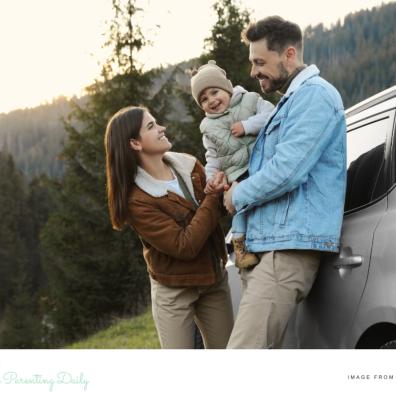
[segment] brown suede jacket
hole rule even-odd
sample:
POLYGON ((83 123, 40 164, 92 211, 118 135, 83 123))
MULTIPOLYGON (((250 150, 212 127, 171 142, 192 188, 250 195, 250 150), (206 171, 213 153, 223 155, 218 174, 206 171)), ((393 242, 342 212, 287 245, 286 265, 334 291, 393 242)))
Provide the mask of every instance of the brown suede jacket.
POLYGON ((169 152, 164 155, 164 161, 168 162, 181 176, 198 205, 198 209, 189 201, 174 192, 167 190, 166 185, 153 178, 140 167, 129 199, 129 215, 128 222, 139 235, 143 245, 143 253, 150 276, 162 284, 169 286, 202 286, 214 284, 222 276, 227 259, 223 232, 219 224, 222 213, 222 204, 220 199, 212 195, 205 196, 204 189, 206 182, 204 169, 197 159, 187 154, 169 152))

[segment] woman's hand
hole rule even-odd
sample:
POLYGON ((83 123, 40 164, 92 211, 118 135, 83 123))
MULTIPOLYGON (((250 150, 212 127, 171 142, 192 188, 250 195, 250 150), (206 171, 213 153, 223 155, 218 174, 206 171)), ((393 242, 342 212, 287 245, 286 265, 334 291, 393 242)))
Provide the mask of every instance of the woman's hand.
POLYGON ((212 179, 208 181, 206 186, 205 189, 205 193, 208 194, 214 194, 219 195, 228 189, 229 187, 225 173, 221 171, 220 171, 216 173, 216 174, 212 179))
POLYGON ((205 194, 212 194, 214 193, 214 189, 213 180, 215 179, 210 179, 207 183, 204 190, 205 194))

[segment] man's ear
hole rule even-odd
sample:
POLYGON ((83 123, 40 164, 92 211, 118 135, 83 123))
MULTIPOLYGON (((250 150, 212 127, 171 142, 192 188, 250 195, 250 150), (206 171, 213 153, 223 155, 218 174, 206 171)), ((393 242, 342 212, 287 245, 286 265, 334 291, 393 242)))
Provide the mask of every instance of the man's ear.
POLYGON ((140 144, 139 140, 135 139, 130 139, 130 147, 133 149, 131 150, 140 151, 142 150, 141 142, 140 144))
POLYGON ((297 49, 295 47, 291 46, 285 50, 286 61, 287 60, 288 62, 292 62, 296 60, 297 58, 297 49))

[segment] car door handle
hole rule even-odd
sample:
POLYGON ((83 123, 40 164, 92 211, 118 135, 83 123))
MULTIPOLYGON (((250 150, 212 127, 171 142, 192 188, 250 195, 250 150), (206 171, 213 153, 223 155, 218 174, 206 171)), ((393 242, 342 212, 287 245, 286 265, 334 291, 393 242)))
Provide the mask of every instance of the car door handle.
POLYGON ((361 256, 349 256, 351 257, 338 258, 334 264, 333 265, 334 267, 338 269, 343 268, 354 268, 359 266, 362 265, 363 259, 361 256))
POLYGON ((354 268, 362 265, 363 261, 363 257, 359 255, 354 255, 352 254, 352 250, 349 246, 345 248, 341 248, 340 254, 333 264, 334 267, 338 269, 343 268, 354 268))

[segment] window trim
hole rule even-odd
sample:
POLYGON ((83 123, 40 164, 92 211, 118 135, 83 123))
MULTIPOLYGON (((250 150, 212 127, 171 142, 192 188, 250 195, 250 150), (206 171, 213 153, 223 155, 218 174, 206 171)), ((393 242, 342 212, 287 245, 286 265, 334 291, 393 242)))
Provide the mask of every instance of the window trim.
POLYGON ((394 185, 390 187, 386 192, 379 196, 375 199, 363 205, 344 211, 344 216, 351 214, 364 209, 373 205, 385 198, 394 187, 396 187, 396 185, 394 185))
POLYGON ((373 107, 383 103, 396 97, 396 90, 392 87, 386 91, 390 91, 382 94, 378 97, 371 98, 367 103, 363 103, 360 105, 355 105, 358 106, 358 107, 348 112, 348 110, 347 109, 346 115, 347 117, 355 115, 360 113, 373 107))
POLYGON ((371 121, 364 124, 360 125, 348 130, 347 133, 349 133, 358 129, 377 122, 390 118, 390 115, 388 115, 385 117, 379 118, 371 121))
POLYGON ((396 181, 396 168, 395 170, 396 164, 396 112, 396 108, 393 108, 394 112, 394 117, 392 130, 391 134, 392 134, 390 141, 390 178, 391 188, 392 190, 395 185, 396 181))
MULTIPOLYGON (((395 110, 395 106, 388 108, 384 110, 380 111, 376 113, 365 117, 352 122, 349 125, 348 123, 348 127, 366 120, 376 116, 380 115, 384 113, 391 112, 389 111, 395 110)), ((348 118, 347 116, 346 118, 348 118)))

